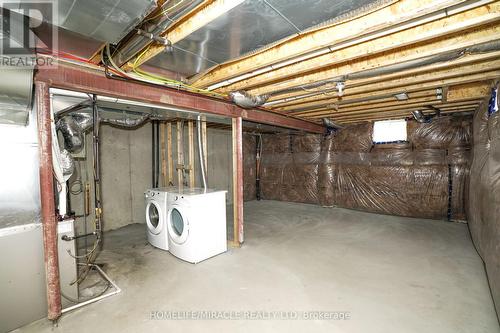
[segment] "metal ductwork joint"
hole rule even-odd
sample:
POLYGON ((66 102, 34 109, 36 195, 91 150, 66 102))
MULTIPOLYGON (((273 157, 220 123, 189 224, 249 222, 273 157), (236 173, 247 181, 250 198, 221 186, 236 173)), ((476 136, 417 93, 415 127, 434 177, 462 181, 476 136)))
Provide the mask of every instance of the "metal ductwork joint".
POLYGON ((150 114, 144 114, 139 118, 135 119, 127 118, 121 119, 117 119, 101 118, 101 123, 105 123, 114 126, 126 128, 134 128, 139 126, 143 124, 152 118, 150 114))
MULTIPOLYGON (((56 122, 56 128, 63 136, 64 142, 64 146, 70 153, 77 154, 84 148, 85 133, 93 127, 92 115, 89 113, 79 112, 75 112, 63 116, 56 122)), ((106 118, 100 118, 100 123, 123 128, 135 128, 150 120, 162 120, 162 118, 149 114, 144 114, 138 118, 124 118, 120 119, 106 118)))
POLYGON ((82 128, 75 119, 73 115, 68 115, 59 119, 56 124, 56 129, 62 134, 64 141, 64 147, 71 153, 80 153, 84 146, 84 132, 82 128))
POLYGON ((252 108, 262 106, 266 102, 270 95, 258 95, 254 96, 242 90, 238 91, 230 92, 229 95, 232 102, 243 108, 252 108))
POLYGON ((15 12, 9 11, 10 23, 9 30, 5 30, 0 33, 2 41, 5 45, 9 45, 13 48, 22 49, 23 56, 21 57, 14 55, 2 54, 2 64, 0 67, 0 123, 23 125, 27 124, 32 105, 34 68, 36 64, 31 60, 25 61, 34 57, 34 53, 23 44, 24 41, 18 32, 27 33, 30 40, 36 40, 36 37, 26 24, 23 16, 15 12))
POLYGON ((323 125, 326 127, 328 132, 331 133, 341 129, 344 128, 343 126, 336 123, 332 120, 329 118, 322 118, 323 125))
POLYGON ((68 178, 69 179, 73 173, 74 169, 74 160, 70 153, 67 149, 62 149, 60 155, 61 159, 60 160, 63 173, 63 176, 68 178))
POLYGON ((422 111, 418 110, 413 110, 415 111, 412 111, 413 118, 419 123, 427 123, 431 121, 432 120, 432 116, 426 115, 424 115, 422 111))

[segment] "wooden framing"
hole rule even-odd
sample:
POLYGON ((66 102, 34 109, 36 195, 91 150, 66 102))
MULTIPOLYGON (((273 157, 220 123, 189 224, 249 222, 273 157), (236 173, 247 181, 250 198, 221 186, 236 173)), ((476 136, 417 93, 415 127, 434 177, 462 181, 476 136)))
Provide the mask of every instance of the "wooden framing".
POLYGON ((496 39, 489 34, 499 35, 500 25, 496 24, 500 19, 500 11, 492 12, 489 6, 485 6, 445 18, 370 41, 334 51, 307 61, 303 61, 244 80, 218 90, 220 92, 224 92, 242 89, 250 90, 253 94, 261 94, 286 87, 312 82, 359 71, 423 58, 428 56, 468 47, 484 40, 489 42, 496 39), (326 70, 329 67, 348 63, 342 67, 335 67, 333 71, 326 70), (272 85, 266 89, 265 85, 280 81, 282 85, 272 85), (485 28, 478 31, 470 30, 482 26, 485 28), (264 86, 263 88, 254 88, 257 86, 264 86), (463 31, 470 31, 468 34, 463 31), (294 81, 289 78, 296 78, 294 81))
POLYGON ((165 122, 160 123, 160 136, 161 156, 161 167, 162 183, 163 187, 168 185, 167 174, 167 168, 166 153, 165 136, 166 126, 167 126, 165 122))
POLYGON ((172 123, 167 121, 166 125, 167 137, 167 154, 168 176, 168 181, 167 186, 173 186, 174 184, 174 180, 173 175, 174 171, 173 160, 172 139, 172 123))
POLYGON ((176 127, 177 137, 177 165, 176 169, 177 169, 178 184, 179 188, 182 188, 184 184, 184 172, 185 168, 184 159, 184 138, 183 122, 181 121, 177 121, 176 127))
POLYGON ((434 13, 456 4, 462 3, 463 1, 429 0, 401 0, 370 12, 361 14, 357 17, 347 21, 343 21, 328 27, 300 35, 251 56, 222 65, 194 81, 194 85, 198 87, 207 87, 217 82, 257 70, 267 66, 299 56, 328 46, 350 41, 354 39, 362 38, 368 40, 384 35, 388 35, 395 31, 405 29, 412 26, 411 21, 434 13))
MULTIPOLYGON (((343 102, 354 101, 364 98, 370 98, 385 97, 402 92, 411 92, 439 88, 446 86, 470 83, 498 78, 500 75, 499 60, 481 65, 465 67, 465 69, 455 70, 451 70, 426 74, 403 79, 390 81, 386 83, 382 83, 374 85, 370 88, 362 87, 351 88, 342 99, 343 102), (488 67, 492 64, 493 68, 488 67)), ((304 101, 314 101, 316 97, 304 98, 304 101)))
POLYGON ((208 144, 207 137, 207 126, 206 117, 204 116, 202 116, 202 122, 201 120, 202 127, 201 131, 202 135, 202 147, 204 154, 204 162, 205 170, 207 173, 208 167, 208 152, 207 148, 208 144))
POLYGON ((193 121, 188 121, 188 148, 189 170, 189 186, 192 188, 196 187, 195 186, 195 165, 194 144, 194 126, 193 121))

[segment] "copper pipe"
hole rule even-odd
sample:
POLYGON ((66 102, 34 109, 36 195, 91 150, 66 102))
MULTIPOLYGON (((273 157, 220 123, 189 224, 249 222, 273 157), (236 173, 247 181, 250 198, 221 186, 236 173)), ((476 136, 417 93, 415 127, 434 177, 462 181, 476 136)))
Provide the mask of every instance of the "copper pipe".
POLYGON ((62 308, 61 304, 60 283, 58 261, 57 234, 57 223, 55 209, 55 197, 53 183, 52 160, 52 147, 51 118, 49 86, 46 82, 36 82, 35 85, 38 127, 39 153, 40 194, 45 264, 47 286, 48 320, 57 320, 61 315, 62 308))

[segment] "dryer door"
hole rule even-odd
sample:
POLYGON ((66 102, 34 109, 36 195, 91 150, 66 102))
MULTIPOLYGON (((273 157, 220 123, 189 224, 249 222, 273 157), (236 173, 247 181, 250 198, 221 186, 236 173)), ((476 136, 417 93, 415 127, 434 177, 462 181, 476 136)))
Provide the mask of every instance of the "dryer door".
POLYGON ((181 206, 177 205, 173 205, 171 209, 169 210, 167 220, 168 218, 168 230, 169 236, 171 240, 178 244, 183 244, 187 239, 189 235, 189 222, 184 210, 181 206))
POLYGON ((163 215, 162 210, 158 203, 154 201, 152 201, 147 204, 146 209, 146 218, 148 229, 151 233, 155 234, 155 235, 160 233, 163 227, 162 218, 163 218, 162 213, 163 215))

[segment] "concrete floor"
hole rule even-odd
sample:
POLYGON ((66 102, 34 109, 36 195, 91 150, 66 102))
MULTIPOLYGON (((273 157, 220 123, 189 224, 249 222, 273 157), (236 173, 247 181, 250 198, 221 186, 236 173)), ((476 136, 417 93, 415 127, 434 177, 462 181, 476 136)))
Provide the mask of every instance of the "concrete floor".
MULTIPOLYGON (((106 271, 123 290, 121 294, 64 315, 53 332, 88 332, 97 330, 107 332, 277 332, 454 332, 500 332, 488 287, 482 262, 473 247, 466 225, 436 221, 386 216, 339 209, 327 209, 316 206, 266 201, 246 203, 245 207, 246 245, 196 265, 188 264, 147 244, 144 224, 135 224, 105 234, 105 248, 97 261, 107 263, 106 271), (179 311, 203 310, 218 311, 333 311, 349 312, 350 320, 151 320, 151 311, 179 311)), ((19 330, 23 332, 52 332, 52 324, 46 320, 41 320, 19 330)))

